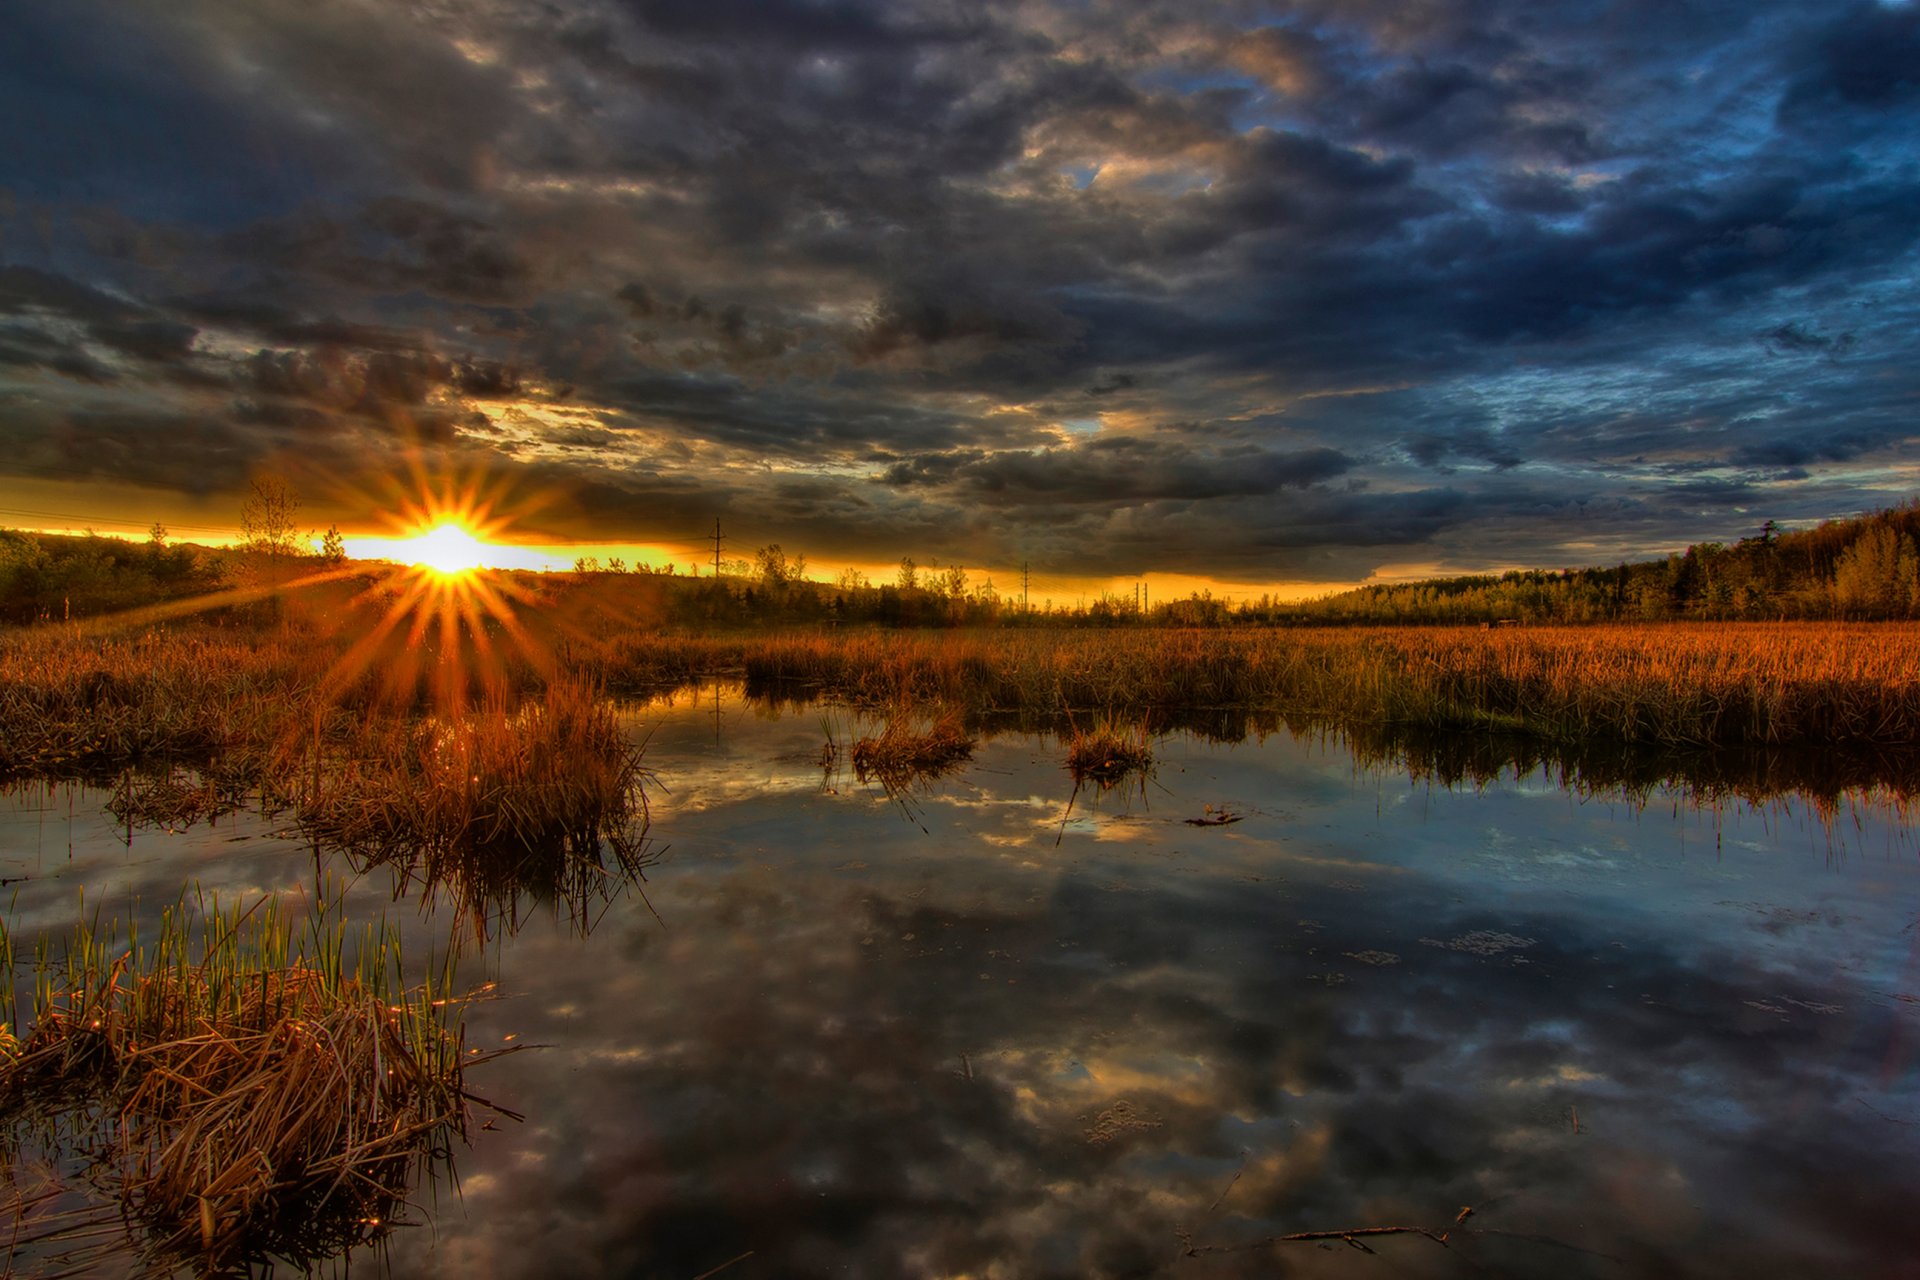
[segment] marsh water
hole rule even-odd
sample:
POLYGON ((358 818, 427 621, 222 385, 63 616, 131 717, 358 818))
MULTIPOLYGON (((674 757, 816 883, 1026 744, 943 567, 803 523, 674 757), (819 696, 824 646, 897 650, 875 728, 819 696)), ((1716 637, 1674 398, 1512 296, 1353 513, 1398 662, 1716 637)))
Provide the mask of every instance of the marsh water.
POLYGON ((1230 744, 1176 733, 1156 740, 1154 776, 1107 791, 1073 787, 1056 738, 1012 733, 981 740, 970 765, 897 794, 860 782, 821 751, 872 726, 843 708, 772 709, 713 685, 628 709, 650 764, 654 866, 587 909, 528 902, 516 930, 423 910, 384 870, 325 864, 275 817, 241 812, 177 833, 120 826, 93 789, 26 787, 0 809, 0 879, 10 880, 17 943, 95 910, 152 915, 189 881, 226 896, 312 895, 341 876, 357 917, 388 916, 422 952, 459 940, 463 982, 498 984, 466 1016, 472 1045, 529 1047, 474 1072, 469 1087, 527 1118, 490 1121, 457 1156, 458 1188, 422 1186, 414 1226, 390 1237, 385 1264, 403 1276, 1776 1276, 1912 1274, 1920 1145, 1920 851, 1900 812, 1867 800, 1830 812, 1789 800, 1697 806, 1682 796, 1579 794, 1538 770, 1449 789, 1352 756, 1336 740, 1278 732, 1230 744), (1278 1242, 1286 1234, 1397 1226, 1433 1232, 1278 1242))

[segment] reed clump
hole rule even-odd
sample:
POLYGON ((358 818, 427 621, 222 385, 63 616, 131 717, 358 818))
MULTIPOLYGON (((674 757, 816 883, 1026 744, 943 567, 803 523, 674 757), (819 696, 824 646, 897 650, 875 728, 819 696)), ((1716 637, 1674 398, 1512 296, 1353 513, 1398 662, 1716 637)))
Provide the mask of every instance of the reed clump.
MULTIPOLYGON (((25 1216, 12 1246, 49 1267, 87 1267, 131 1251, 148 1271, 168 1272, 186 1264, 202 1274, 236 1274, 274 1257, 304 1265, 383 1237, 404 1208, 420 1172, 465 1135, 471 1103, 463 1073, 482 1058, 468 1053, 445 982, 402 989, 397 943, 369 932, 349 966, 343 926, 316 916, 301 933, 267 900, 249 910, 190 912, 184 901, 164 915, 156 939, 83 925, 57 957, 43 945, 36 968, 30 1025, 23 1037, 0 1036, 0 1108, 12 1197, 25 1216), (36 1166, 67 1171, 57 1198, 12 1176, 36 1166)), ((8 952, 8 1005, 14 977, 8 952)))
POLYGON ((648 815, 642 754, 595 688, 581 681, 561 681, 515 708, 496 702, 469 713, 370 725, 345 758, 321 770, 297 806, 299 825, 312 838, 367 863, 393 865, 425 887, 427 896, 450 891, 463 911, 505 913, 514 921, 522 894, 566 902, 578 911, 608 886, 608 856, 619 875, 636 875, 645 862, 648 815))
POLYGON ((1153 760, 1150 741, 1143 725, 1121 725, 1104 718, 1088 729, 1073 729, 1066 764, 1076 783, 1091 780, 1105 787, 1114 785, 1130 775, 1149 773, 1153 760))
POLYGON ((970 758, 976 739, 966 731, 958 712, 948 712, 926 724, 905 713, 889 718, 878 735, 864 736, 855 741, 851 757, 856 774, 861 781, 877 780, 889 791, 902 789, 915 782, 936 777, 970 758))

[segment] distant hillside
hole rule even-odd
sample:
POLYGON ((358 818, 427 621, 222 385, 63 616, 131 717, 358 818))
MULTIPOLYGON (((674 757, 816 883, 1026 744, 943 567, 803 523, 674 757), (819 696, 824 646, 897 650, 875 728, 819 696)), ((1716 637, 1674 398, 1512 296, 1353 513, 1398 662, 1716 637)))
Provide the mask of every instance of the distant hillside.
POLYGON ((1743 619, 1747 620, 1900 619, 1920 617, 1920 501, 1911 500, 1897 507, 1804 530, 1777 531, 1771 520, 1756 533, 1733 544, 1701 543, 1660 560, 1559 571, 1535 570, 1364 587, 1300 604, 1263 603, 1238 611, 1242 619, 1279 622, 1382 623, 1560 622, 1743 619))

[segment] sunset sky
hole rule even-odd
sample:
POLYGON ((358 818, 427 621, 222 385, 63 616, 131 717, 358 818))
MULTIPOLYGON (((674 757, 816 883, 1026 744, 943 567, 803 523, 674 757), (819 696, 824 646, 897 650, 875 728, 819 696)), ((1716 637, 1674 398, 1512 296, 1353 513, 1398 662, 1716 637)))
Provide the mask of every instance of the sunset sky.
POLYGON ((1136 578, 1294 593, 1409 573, 1600 563, 1891 504, 1920 491, 1920 7, 1885 3, 1302 0, 1298 3, 803 3, 769 0, 0 0, 0 524, 140 534, 157 518, 188 539, 232 534, 250 475, 272 469, 299 489, 308 523, 370 534, 425 475, 490 493, 520 539, 694 562, 718 517, 734 556, 775 541, 821 567, 940 560, 1016 585, 1021 561, 1057 590, 1136 578))

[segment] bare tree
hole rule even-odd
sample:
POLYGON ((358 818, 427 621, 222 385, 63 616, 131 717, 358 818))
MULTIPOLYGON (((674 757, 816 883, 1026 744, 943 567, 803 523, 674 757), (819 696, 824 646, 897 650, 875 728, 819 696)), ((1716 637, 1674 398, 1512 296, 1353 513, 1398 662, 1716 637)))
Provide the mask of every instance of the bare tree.
POLYGON ((295 520, 301 502, 288 483, 277 475, 263 474, 252 479, 249 494, 241 509, 241 528, 246 548, 276 558, 298 555, 302 550, 295 520))

